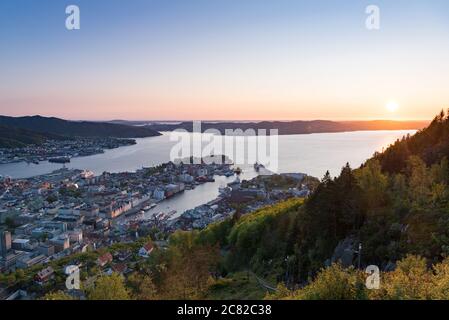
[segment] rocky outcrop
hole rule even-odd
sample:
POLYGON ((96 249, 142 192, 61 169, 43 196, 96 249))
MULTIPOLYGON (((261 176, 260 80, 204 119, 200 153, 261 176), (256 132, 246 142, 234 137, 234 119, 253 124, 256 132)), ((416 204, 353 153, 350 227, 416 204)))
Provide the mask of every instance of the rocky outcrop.
POLYGON ((334 252, 330 260, 330 264, 337 263, 337 262, 341 263, 343 267, 348 267, 352 265, 354 260, 357 256, 356 248, 356 244, 353 238, 347 238, 341 241, 340 241, 336 248, 335 247, 334 252))

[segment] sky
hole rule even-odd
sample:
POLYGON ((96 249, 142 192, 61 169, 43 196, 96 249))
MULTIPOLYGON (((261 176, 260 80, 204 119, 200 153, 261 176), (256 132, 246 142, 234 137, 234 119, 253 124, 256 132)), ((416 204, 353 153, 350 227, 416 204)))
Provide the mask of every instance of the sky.
POLYGON ((430 119, 440 110, 449 106, 449 0, 439 0, 212 0, 1 0, 0 5, 0 114, 13 116, 40 115, 82 120, 296 120, 301 119, 360 120, 383 119, 412 120, 430 119), (365 11, 368 5, 377 5, 380 10, 380 30, 368 30, 364 24, 368 16, 365 11), (80 30, 66 30, 67 5, 77 5, 80 9, 80 30))

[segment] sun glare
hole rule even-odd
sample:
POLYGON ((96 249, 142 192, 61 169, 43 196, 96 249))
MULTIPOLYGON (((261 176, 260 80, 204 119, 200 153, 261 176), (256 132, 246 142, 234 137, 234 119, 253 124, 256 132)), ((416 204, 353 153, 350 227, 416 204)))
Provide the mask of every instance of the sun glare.
POLYGON ((399 107, 398 103, 394 101, 390 101, 386 104, 386 108, 389 112, 393 112, 392 113, 397 111, 399 107))

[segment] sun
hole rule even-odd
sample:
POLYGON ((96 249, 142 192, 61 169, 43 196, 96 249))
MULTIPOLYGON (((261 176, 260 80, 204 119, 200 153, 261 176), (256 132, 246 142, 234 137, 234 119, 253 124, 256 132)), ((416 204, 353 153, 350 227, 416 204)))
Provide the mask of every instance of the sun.
POLYGON ((399 107, 398 103, 394 101, 390 101, 386 104, 386 108, 389 112, 393 113, 397 111, 399 107))

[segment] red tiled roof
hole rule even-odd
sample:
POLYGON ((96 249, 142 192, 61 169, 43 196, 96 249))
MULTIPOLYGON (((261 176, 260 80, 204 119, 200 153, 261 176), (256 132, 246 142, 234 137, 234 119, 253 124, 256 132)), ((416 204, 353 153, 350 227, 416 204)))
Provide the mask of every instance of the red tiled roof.
POLYGON ((44 278, 49 276, 53 274, 54 272, 53 268, 50 266, 42 270, 37 273, 37 277, 42 278, 44 278))
POLYGON ((122 263, 121 264, 117 264, 113 266, 112 265, 112 270, 116 272, 121 273, 125 272, 127 268, 127 265, 122 263))
POLYGON ((109 262, 112 262, 113 258, 111 254, 111 253, 107 252, 109 253, 106 253, 98 258, 99 263, 101 264, 105 264, 109 262))
POLYGON ((149 252, 154 248, 152 243, 151 242, 147 242, 149 243, 145 244, 143 248, 148 252, 149 252))

